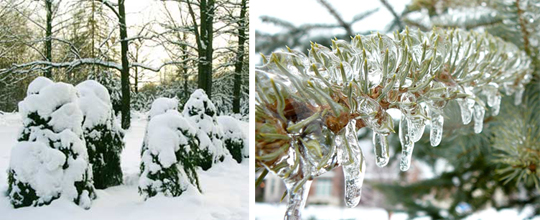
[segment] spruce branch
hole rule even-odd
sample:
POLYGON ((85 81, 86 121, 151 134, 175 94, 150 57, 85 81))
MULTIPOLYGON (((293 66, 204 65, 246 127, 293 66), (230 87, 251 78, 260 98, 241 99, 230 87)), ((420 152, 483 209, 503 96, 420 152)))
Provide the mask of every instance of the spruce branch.
POLYGON ((523 102, 515 106, 509 106, 504 111, 508 117, 499 118, 497 122, 494 126, 495 135, 493 137, 493 146, 496 150, 495 158, 494 162, 501 165, 500 169, 496 170, 497 173, 502 175, 502 179, 503 183, 515 182, 516 185, 523 183, 528 186, 533 186, 540 191, 540 130, 539 126, 540 122, 539 113, 535 110, 540 108, 540 100, 539 91, 536 85, 527 86, 527 91, 523 102))
POLYGON ((379 34, 352 37, 350 42, 334 39, 330 48, 313 43, 308 55, 290 49, 267 56, 265 65, 256 68, 256 163, 258 167, 264 167, 284 180, 288 189, 289 201, 288 219, 295 219, 296 208, 300 207, 312 179, 340 165, 344 168, 346 183, 346 205, 355 206, 359 201, 364 172, 365 160, 356 138, 358 128, 367 127, 374 131, 374 143, 378 166, 384 166, 388 163, 387 136, 394 131, 393 119, 386 110, 393 108, 402 112, 399 128, 399 134, 402 150, 400 168, 403 172, 409 169, 414 143, 421 138, 426 122, 430 121, 432 125, 430 137, 431 145, 436 146, 440 143, 444 119, 441 112, 450 100, 456 100, 460 106, 462 121, 466 124, 474 120, 475 133, 481 133, 486 109, 491 106, 493 116, 498 114, 502 90, 509 95, 515 93, 517 99, 521 100, 524 86, 531 80, 530 58, 515 46, 489 34, 456 30, 435 29, 425 32, 406 28, 402 33, 394 33, 392 37, 379 34))

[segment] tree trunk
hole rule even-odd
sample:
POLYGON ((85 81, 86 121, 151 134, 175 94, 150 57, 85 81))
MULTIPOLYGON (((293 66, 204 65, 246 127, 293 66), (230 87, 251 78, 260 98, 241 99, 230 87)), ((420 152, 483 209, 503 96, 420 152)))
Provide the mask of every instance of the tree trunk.
POLYGON ((122 92, 121 105, 122 103, 121 112, 121 123, 123 129, 128 129, 130 126, 130 90, 129 79, 130 75, 129 73, 128 48, 127 33, 127 29, 125 15, 125 8, 124 4, 125 0, 119 0, 118 3, 119 15, 121 48, 121 59, 122 63, 121 80, 121 88, 122 92))
MULTIPOLYGON (((188 88, 188 69, 187 67, 188 63, 187 59, 188 59, 187 45, 183 44, 185 45, 180 46, 182 47, 182 53, 181 58, 184 62, 182 64, 181 68, 182 74, 184 81, 183 89, 184 91, 184 97, 189 97, 188 88)), ((187 40, 187 34, 185 33, 182 34, 182 39, 183 39, 185 43, 187 40)))
POLYGON ((138 87, 139 69, 137 68, 135 68, 135 72, 134 83, 134 89, 135 93, 138 93, 138 87))
POLYGON ((199 55, 198 76, 198 84, 199 88, 205 90, 209 98, 211 97, 212 73, 212 62, 213 50, 212 46, 213 30, 213 26, 214 0, 200 0, 200 35, 199 42, 200 40, 198 51, 199 55))
MULTIPOLYGON (((52 62, 52 0, 45 0, 46 10, 46 29, 45 50, 45 54, 47 61, 52 62)), ((50 78, 52 77, 52 68, 48 68, 50 69, 45 70, 45 77, 50 78)))
POLYGON ((244 44, 246 39, 245 34, 246 27, 245 24, 247 6, 246 5, 247 0, 242 0, 239 24, 238 48, 236 61, 235 66, 234 86, 233 89, 233 113, 240 113, 241 86, 242 82, 242 71, 244 56, 244 44))

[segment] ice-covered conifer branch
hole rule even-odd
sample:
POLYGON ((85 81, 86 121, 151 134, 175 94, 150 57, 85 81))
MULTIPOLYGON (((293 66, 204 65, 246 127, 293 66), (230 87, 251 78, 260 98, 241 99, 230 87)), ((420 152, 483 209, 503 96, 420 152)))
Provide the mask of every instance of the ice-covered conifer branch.
POLYGON ((492 115, 498 115, 502 92, 515 95, 517 105, 521 102, 524 86, 530 81, 532 71, 530 58, 515 46, 491 35, 465 31, 436 29, 428 32, 406 30, 401 33, 395 33, 393 37, 377 34, 365 36, 355 36, 350 42, 335 39, 331 49, 313 43, 308 55, 292 50, 274 53, 268 57, 263 57, 264 65, 256 68, 256 164, 274 173, 285 181, 289 196, 289 207, 285 219, 299 219, 298 209, 302 207, 312 179, 340 165, 344 168, 346 195, 346 204, 352 207, 359 203, 364 172, 365 162, 362 150, 358 144, 356 132, 358 128, 367 127, 374 131, 373 139, 377 166, 385 166, 389 159, 389 148, 387 136, 394 131, 393 118, 385 111, 392 108, 400 110, 402 114, 399 126, 399 136, 402 147, 400 169, 404 171, 409 169, 414 143, 421 139, 427 120, 431 122, 430 143, 436 147, 441 141, 444 121, 442 111, 448 101, 456 100, 459 104, 464 125, 474 121, 474 132, 481 133, 486 109, 492 115))

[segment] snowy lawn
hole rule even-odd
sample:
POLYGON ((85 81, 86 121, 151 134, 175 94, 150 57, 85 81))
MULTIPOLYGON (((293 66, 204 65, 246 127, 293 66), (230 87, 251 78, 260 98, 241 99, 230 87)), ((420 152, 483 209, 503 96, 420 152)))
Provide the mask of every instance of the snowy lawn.
MULTIPOLYGON (((249 164, 247 159, 241 165, 230 158, 207 171, 200 170, 199 177, 203 194, 199 193, 191 188, 179 197, 173 198, 157 196, 144 201, 138 193, 137 188, 140 162, 140 150, 144 136, 146 124, 146 115, 134 115, 131 128, 125 133, 126 148, 122 151, 121 165, 124 175, 124 185, 113 187, 103 190, 97 190, 97 199, 93 201, 92 208, 86 211, 72 202, 61 199, 53 201, 50 205, 41 207, 29 207, 14 209, 6 196, 7 188, 7 175, 6 170, 8 169, 11 149, 15 145, 19 131, 22 126, 20 115, 15 113, 8 113, 0 116, 0 220, 22 220, 29 219, 36 220, 40 219, 69 220, 75 219, 80 220, 90 219, 111 220, 128 219, 132 220, 141 219, 147 220, 152 219, 166 220, 171 219, 196 219, 205 220, 248 219, 249 213, 249 164)), ((248 123, 240 122, 239 127, 248 128, 248 123)), ((245 128, 246 137, 248 132, 245 128)))

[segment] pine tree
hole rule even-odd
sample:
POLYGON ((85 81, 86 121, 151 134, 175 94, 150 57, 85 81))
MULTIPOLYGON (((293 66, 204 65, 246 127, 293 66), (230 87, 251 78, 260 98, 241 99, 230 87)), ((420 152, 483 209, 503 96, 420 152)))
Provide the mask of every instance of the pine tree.
POLYGON ((108 91, 104 86, 93 80, 87 80, 77 85, 76 87, 79 93, 80 97, 78 102, 83 114, 83 120, 82 127, 88 151, 89 159, 92 166, 94 181, 94 187, 98 189, 104 189, 108 187, 122 184, 123 176, 120 164, 120 156, 125 144, 123 140, 124 133, 119 124, 115 119, 108 91))
POLYGON ((218 162, 222 162, 227 154, 223 145, 223 132, 216 118, 217 117, 216 108, 202 89, 198 89, 193 92, 184 106, 183 115, 197 125, 197 137, 200 142, 199 148, 193 150, 197 156, 196 162, 203 170, 207 170, 212 167, 212 165, 218 162))
POLYGON ((159 98, 154 101, 150 110, 149 121, 141 152, 141 173, 139 181, 139 193, 146 198, 152 197, 158 194, 162 194, 166 196, 180 196, 190 185, 194 186, 200 191, 198 176, 196 171, 197 165, 193 159, 198 147, 198 141, 196 137, 196 128, 177 111, 178 103, 177 99, 159 98))
POLYGON ((72 201, 85 209, 91 208, 91 200, 95 198, 94 188, 92 184, 92 172, 83 135, 82 128, 83 115, 77 104, 77 91, 73 86, 63 83, 55 83, 45 77, 38 77, 29 85, 26 98, 19 103, 19 111, 22 116, 24 127, 19 137, 17 145, 13 148, 8 173, 8 195, 14 207, 35 206, 46 205, 59 198, 64 198, 72 201))

